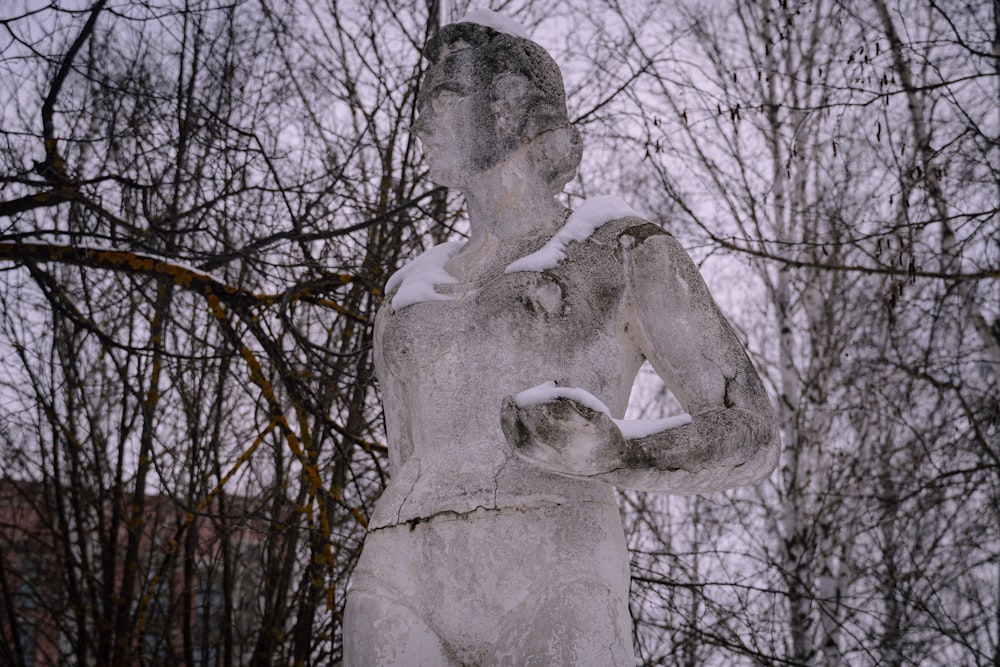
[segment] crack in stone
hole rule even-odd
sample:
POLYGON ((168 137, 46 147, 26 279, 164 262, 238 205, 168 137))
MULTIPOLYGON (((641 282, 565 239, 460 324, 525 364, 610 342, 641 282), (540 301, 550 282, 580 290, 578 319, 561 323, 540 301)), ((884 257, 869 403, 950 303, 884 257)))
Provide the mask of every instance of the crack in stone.
POLYGON ((731 408, 735 406, 736 402, 732 396, 731 398, 731 391, 735 385, 737 385, 738 376, 738 372, 734 372, 733 376, 731 377, 723 373, 725 384, 723 401, 726 408, 731 408))
POLYGON ((409 497, 413 492, 420 478, 420 472, 421 468, 420 463, 420 459, 414 459, 417 469, 416 474, 409 490, 406 494, 404 494, 397 510, 397 521, 394 525, 401 525, 401 519, 402 511, 409 497))
POLYGON ((499 477, 510 462, 514 455, 513 450, 509 451, 511 452, 501 451, 504 456, 504 461, 497 469, 493 476, 494 485, 493 502, 494 507, 498 506, 499 486, 499 477))
POLYGON ((370 530, 372 533, 387 529, 406 526, 413 531, 417 525, 446 517, 450 521, 466 520, 477 514, 527 513, 542 509, 561 507, 566 504, 573 505, 603 505, 605 501, 587 500, 575 500, 569 503, 548 502, 535 505, 521 506, 500 506, 502 507, 479 505, 470 510, 461 511, 446 509, 437 511, 426 516, 421 516, 387 525, 379 526, 370 530))

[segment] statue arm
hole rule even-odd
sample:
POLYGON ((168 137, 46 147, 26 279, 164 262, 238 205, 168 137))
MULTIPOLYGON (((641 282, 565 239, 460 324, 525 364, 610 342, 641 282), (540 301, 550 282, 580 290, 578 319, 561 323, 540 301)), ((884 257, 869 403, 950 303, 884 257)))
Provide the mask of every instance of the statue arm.
POLYGON ((688 424, 627 440, 609 415, 565 398, 520 409, 511 398, 504 403, 502 423, 506 435, 521 457, 553 472, 599 479, 624 488, 675 493, 701 493, 754 483, 769 475, 777 463, 778 443, 775 419, 767 395, 740 342, 712 298, 695 265, 675 239, 651 226, 634 228, 623 237, 628 290, 625 312, 629 341, 648 360, 692 418, 688 424))
POLYGON ((605 476, 607 480, 624 487, 684 493, 706 492, 755 483, 768 476, 777 464, 779 448, 775 415, 762 383, 737 336, 717 306, 695 264, 674 237, 650 226, 635 228, 623 238, 630 304, 628 308, 633 340, 691 417, 690 424, 624 442, 623 467, 605 476))

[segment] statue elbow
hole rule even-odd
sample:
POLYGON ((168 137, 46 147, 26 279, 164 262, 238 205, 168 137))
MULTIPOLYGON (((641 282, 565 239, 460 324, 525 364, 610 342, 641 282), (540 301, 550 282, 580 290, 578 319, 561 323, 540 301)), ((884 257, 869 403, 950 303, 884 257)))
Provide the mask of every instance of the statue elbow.
POLYGON ((765 480, 774 472, 778 465, 780 457, 780 435, 777 420, 773 413, 768 411, 767 415, 763 415, 753 434, 752 440, 753 453, 744 466, 748 467, 749 478, 745 484, 756 484, 765 480))

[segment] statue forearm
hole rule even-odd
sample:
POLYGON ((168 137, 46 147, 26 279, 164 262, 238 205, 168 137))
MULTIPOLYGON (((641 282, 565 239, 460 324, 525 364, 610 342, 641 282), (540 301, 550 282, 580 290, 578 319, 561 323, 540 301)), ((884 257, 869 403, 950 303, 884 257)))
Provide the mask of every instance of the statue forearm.
POLYGON ((687 425, 624 441, 620 467, 597 475, 602 480, 624 488, 675 493, 704 493, 757 482, 764 478, 773 470, 778 453, 775 419, 769 411, 760 413, 737 407, 707 411, 694 416, 687 425))
POLYGON ((775 418, 765 400, 755 409, 737 406, 704 411, 692 417, 665 421, 680 423, 646 435, 634 427, 642 423, 612 420, 602 404, 582 389, 541 386, 543 402, 531 402, 535 391, 521 393, 517 402, 511 397, 506 400, 501 412, 502 427, 514 451, 520 456, 538 466, 558 473, 600 480, 623 488, 681 494, 710 492, 760 481, 773 470, 778 452, 775 418))

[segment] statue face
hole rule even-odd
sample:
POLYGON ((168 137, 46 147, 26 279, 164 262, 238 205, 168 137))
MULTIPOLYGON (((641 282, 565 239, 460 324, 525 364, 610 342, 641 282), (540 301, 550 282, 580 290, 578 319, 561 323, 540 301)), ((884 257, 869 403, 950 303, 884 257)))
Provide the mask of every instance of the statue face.
POLYGON ((526 146, 531 152, 531 167, 556 195, 573 175, 580 160, 579 134, 568 122, 561 76, 557 65, 545 51, 533 42, 498 34, 484 44, 475 32, 490 29, 470 24, 451 24, 442 29, 443 40, 429 44, 433 64, 428 70, 417 101, 419 117, 411 129, 421 141, 432 181, 464 191, 483 174, 526 146))
POLYGON ((419 117, 411 129, 421 141, 432 179, 439 184, 460 189, 503 159, 510 151, 498 133, 496 117, 491 105, 492 72, 484 72, 478 66, 473 49, 463 49, 449 54, 428 70, 418 100, 419 117))

